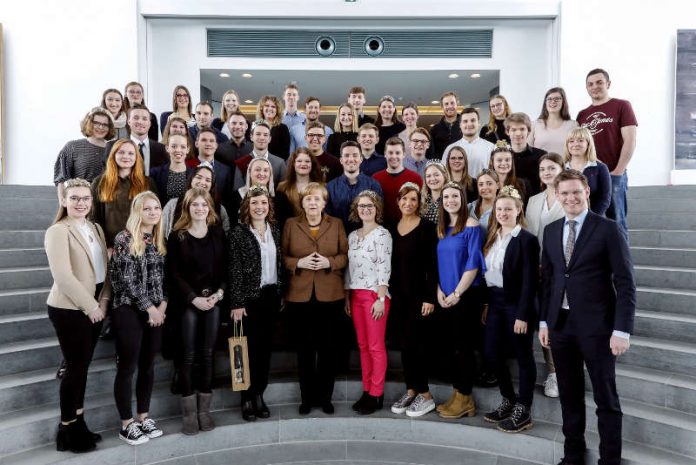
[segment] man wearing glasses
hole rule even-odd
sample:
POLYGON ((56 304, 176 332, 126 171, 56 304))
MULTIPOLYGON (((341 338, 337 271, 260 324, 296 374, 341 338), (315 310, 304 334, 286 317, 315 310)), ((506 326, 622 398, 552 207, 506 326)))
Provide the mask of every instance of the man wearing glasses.
POLYGON ((462 110, 460 117, 460 129, 463 137, 447 147, 442 155, 442 163, 447 167, 447 156, 450 150, 456 146, 463 148, 467 155, 469 174, 472 178, 477 178, 482 169, 488 167, 491 152, 495 147, 492 143, 479 137, 479 113, 474 107, 467 107, 462 110))
POLYGON ((427 161, 426 154, 430 146, 431 141, 430 134, 425 128, 418 127, 410 134, 411 154, 404 157, 403 166, 408 169, 417 173, 423 178, 427 161))
POLYGON ((325 133, 325 126, 321 123, 316 121, 308 123, 305 127, 306 131, 305 138, 310 155, 314 157, 320 166, 321 170, 324 174, 326 183, 340 176, 343 172, 343 168, 338 158, 326 152, 323 146, 326 138, 325 133))

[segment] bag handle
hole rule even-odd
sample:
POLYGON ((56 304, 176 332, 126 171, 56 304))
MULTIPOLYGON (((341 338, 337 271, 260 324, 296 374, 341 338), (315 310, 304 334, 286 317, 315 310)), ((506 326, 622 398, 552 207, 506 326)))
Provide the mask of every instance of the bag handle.
POLYGON ((234 321, 233 324, 233 337, 237 338, 238 337, 243 337, 243 320, 238 321, 240 322, 234 321), (239 322, 239 327, 238 325, 239 322))

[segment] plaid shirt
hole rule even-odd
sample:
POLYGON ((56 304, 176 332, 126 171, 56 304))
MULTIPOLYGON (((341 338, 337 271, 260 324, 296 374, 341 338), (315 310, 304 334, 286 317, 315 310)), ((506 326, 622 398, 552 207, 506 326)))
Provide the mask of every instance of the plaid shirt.
POLYGON ((113 304, 114 308, 124 305, 131 305, 142 311, 146 311, 149 307, 158 305, 162 300, 167 300, 165 282, 165 257, 158 252, 152 241, 153 237, 151 234, 143 234, 146 245, 145 251, 141 257, 135 257, 130 254, 131 234, 125 229, 117 235, 114 241, 114 250, 110 265, 111 278, 113 289, 113 304))

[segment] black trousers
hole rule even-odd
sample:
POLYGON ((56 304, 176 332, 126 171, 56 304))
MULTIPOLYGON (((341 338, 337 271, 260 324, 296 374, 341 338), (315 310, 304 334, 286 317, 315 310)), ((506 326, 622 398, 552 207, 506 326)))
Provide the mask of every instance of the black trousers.
POLYGON ((66 365, 66 371, 60 383, 60 399, 61 421, 68 422, 76 419, 76 410, 83 408, 88 370, 102 327, 102 322, 93 323, 81 310, 55 308, 48 305, 48 316, 55 329, 66 365))
POLYGON ((203 311, 193 307, 189 307, 184 310, 181 323, 183 350, 183 355, 180 379, 181 383, 182 396, 190 396, 194 391, 192 376, 194 362, 198 348, 200 365, 199 378, 196 383, 200 392, 207 393, 211 392, 213 373, 213 354, 218 332, 220 317, 220 307, 216 306, 209 310, 203 311))
POLYGON ((556 328, 549 331, 551 348, 556 368, 562 412, 563 424, 562 429, 565 437, 564 452, 567 461, 583 463, 586 446, 584 435, 586 424, 584 377, 583 362, 587 368, 592 384, 598 422, 600 465, 619 465, 621 461, 622 414, 615 379, 615 357, 611 352, 609 345, 611 334, 592 335, 580 334, 571 312, 562 311, 562 316, 556 328))
POLYGON ((149 412, 150 402, 154 379, 154 360, 161 346, 162 327, 151 327, 148 323, 149 314, 126 304, 114 309, 112 313, 112 328, 115 337, 117 361, 117 372, 114 384, 114 393, 116 404, 121 420, 126 420, 133 418, 131 401, 132 397, 132 380, 137 368, 136 392, 137 413, 149 412))
POLYGON ((398 339, 405 381, 407 389, 412 389, 419 393, 429 392, 428 377, 428 367, 430 363, 428 356, 429 342, 433 320, 433 314, 425 317, 421 314, 423 302, 406 295, 401 295, 394 291, 392 295, 392 300, 389 318, 394 322, 393 328, 398 339))
POLYGON ((278 289, 276 285, 262 287, 259 298, 249 301, 245 307, 247 315, 243 320, 244 333, 247 337, 250 375, 251 384, 248 390, 242 392, 242 401, 251 400, 254 395, 262 395, 268 384, 274 332, 280 306, 280 299, 278 289))
POLYGON ((536 377, 536 366, 533 354, 533 339, 534 331, 532 326, 528 325, 527 334, 514 334, 515 308, 508 307, 505 303, 503 288, 489 287, 489 307, 486 321, 485 354, 490 366, 494 368, 499 384, 499 388, 502 396, 514 402, 519 402, 529 408, 532 404, 536 377), (508 355, 511 351, 519 365, 519 398, 515 393, 509 368, 507 364, 508 355))
POLYGON ((343 311, 344 301, 320 302, 313 296, 310 301, 301 303, 289 303, 289 310, 293 319, 294 337, 297 346, 298 370, 302 403, 318 403, 331 400, 335 382, 337 345, 336 340, 338 322, 343 311))
POLYGON ((449 374, 454 388, 465 395, 470 395, 473 389, 473 384, 476 366, 474 353, 477 328, 481 313, 481 286, 471 286, 461 297, 460 301, 453 307, 440 310, 442 314, 440 319, 447 352, 446 356, 449 361, 449 374))

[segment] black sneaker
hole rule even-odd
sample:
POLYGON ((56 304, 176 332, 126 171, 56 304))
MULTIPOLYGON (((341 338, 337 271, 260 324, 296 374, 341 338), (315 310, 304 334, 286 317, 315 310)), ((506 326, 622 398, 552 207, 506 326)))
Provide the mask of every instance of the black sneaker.
POLYGON ((159 437, 163 435, 163 431, 157 427, 154 420, 148 417, 140 423, 140 429, 149 439, 153 439, 159 437))
POLYGON ((499 406, 493 411, 489 412, 484 415, 484 420, 493 423, 498 423, 508 418, 511 414, 515 405, 515 404, 506 398, 503 399, 499 406))
POLYGON ((514 407, 510 416, 506 419, 498 423, 497 428, 502 431, 506 432, 515 433, 523 431, 532 427, 533 425, 531 418, 529 409, 525 406, 523 404, 517 403, 514 407))
POLYGON ((125 429, 121 429, 119 434, 119 438, 127 443, 131 445, 137 445, 145 443, 149 441, 149 438, 141 431, 139 423, 133 421, 127 425, 125 429))

